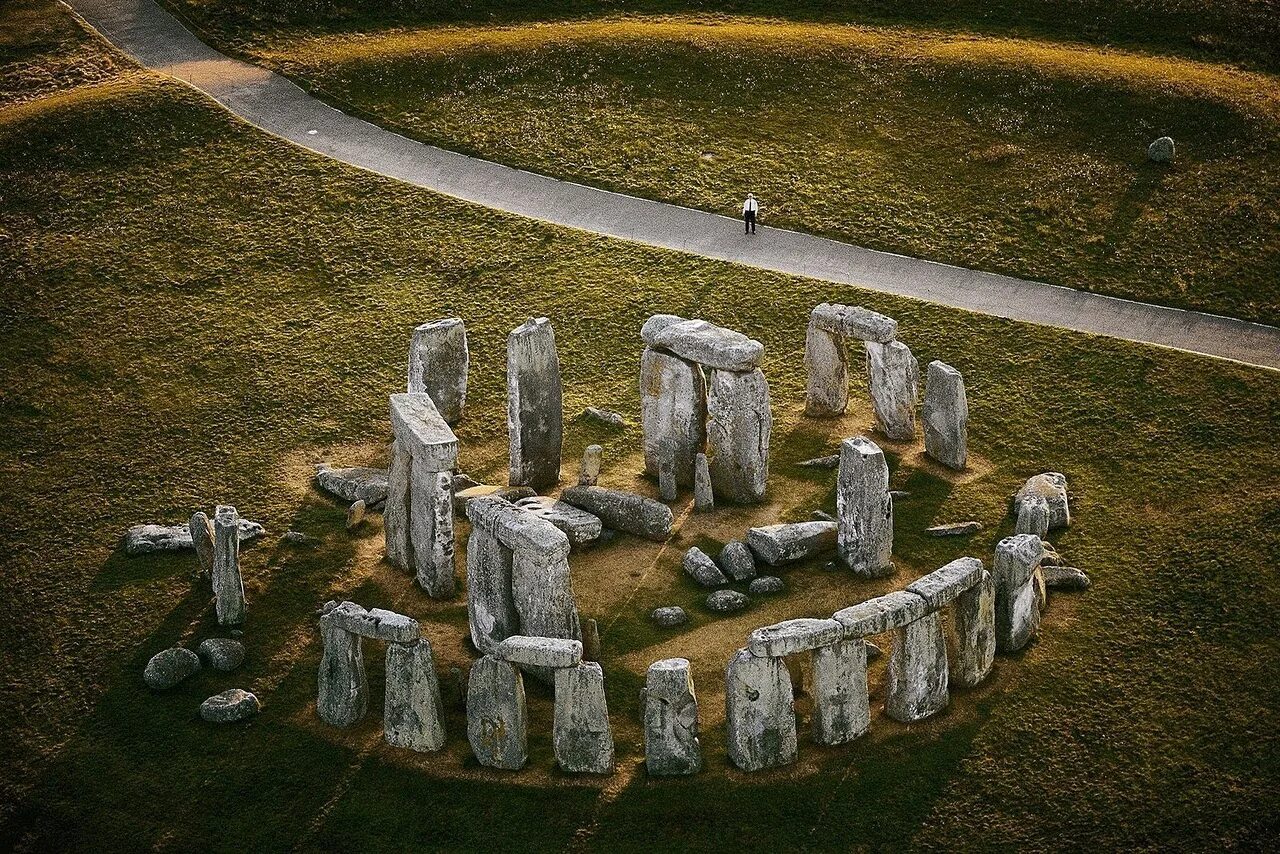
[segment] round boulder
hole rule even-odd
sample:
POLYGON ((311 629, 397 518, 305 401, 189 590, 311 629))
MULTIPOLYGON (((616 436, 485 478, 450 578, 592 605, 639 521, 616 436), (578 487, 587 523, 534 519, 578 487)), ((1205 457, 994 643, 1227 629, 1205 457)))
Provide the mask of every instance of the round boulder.
POLYGON ((161 691, 174 687, 201 669, 201 662, 196 653, 188 649, 177 647, 161 651, 152 657, 145 667, 143 677, 146 684, 153 690, 161 691))
POLYGON ((775 594, 784 592, 786 588, 785 584, 782 579, 776 576, 762 576, 752 580, 749 586, 749 592, 754 595, 775 594))
POLYGON ((227 638, 210 638, 203 641, 198 648, 199 657, 206 665, 217 671, 228 672, 238 668, 243 661, 245 656, 244 648, 241 642, 227 638))
POLYGON ((1170 137, 1166 136, 1157 139, 1150 144, 1147 154, 1149 160, 1153 162, 1164 163, 1173 162, 1175 154, 1175 145, 1174 140, 1170 137))
POLYGON ((682 607, 676 606, 668 606, 666 607, 660 607, 654 610, 651 615, 651 619, 658 625, 662 627, 673 627, 681 625, 688 621, 688 615, 682 607))
POLYGON ((255 715, 260 710, 260 703, 254 694, 240 689, 230 689, 207 699, 200 705, 200 715, 205 721, 217 723, 242 721, 255 715))
POLYGON ((746 608, 749 603, 748 597, 743 593, 732 590, 717 590, 708 596, 706 602, 707 609, 719 613, 732 613, 746 608))

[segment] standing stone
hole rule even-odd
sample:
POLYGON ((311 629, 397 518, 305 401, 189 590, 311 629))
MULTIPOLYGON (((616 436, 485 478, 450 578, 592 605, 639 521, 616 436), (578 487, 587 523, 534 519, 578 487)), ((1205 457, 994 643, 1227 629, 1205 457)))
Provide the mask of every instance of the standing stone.
POLYGON ((422 392, 389 395, 389 414, 395 438, 388 478, 388 495, 384 518, 388 559, 402 568, 413 571, 423 589, 432 597, 451 597, 457 588, 454 576, 451 472, 457 466, 458 440, 441 416, 430 396, 422 392))
POLYGON ((469 624, 472 642, 481 652, 491 654, 498 643, 506 638, 519 632, 519 618, 512 593, 512 551, 504 546, 493 535, 474 525, 467 543, 467 593, 469 624))
POLYGON ((457 424, 462 417, 466 399, 469 356, 465 326, 460 318, 454 317, 429 322, 415 328, 411 342, 409 361, 407 391, 411 393, 426 393, 431 397, 444 420, 451 425, 457 424))
POLYGON ((540 489, 553 486, 559 481, 563 432, 563 413, 560 369, 552 326, 548 318, 536 318, 518 327, 508 335, 507 358, 509 457, 509 483, 540 489))
POLYGON ((602 651, 598 624, 595 619, 588 618, 582 622, 582 630, 583 660, 599 662, 602 651))
POLYGON ((819 327, 811 316, 806 335, 806 344, 804 360, 807 376, 805 414, 812 417, 831 417, 841 415, 847 407, 849 379, 848 372, 848 360, 844 337, 819 327))
POLYGON ((553 745, 555 757, 562 770, 572 773, 608 774, 614 770, 614 747, 610 726, 605 695, 603 671, 597 662, 585 662, 574 667, 555 670, 555 698, 553 720, 553 745))
POLYGON ((662 501, 669 502, 677 500, 679 496, 676 469, 676 463, 670 443, 667 443, 658 462, 658 472, 659 496, 662 501))
POLYGON ((713 510, 715 505, 708 458, 705 454, 700 453, 695 456, 694 479, 694 507, 697 512, 709 512, 713 510))
POLYGON ((566 539, 562 550, 542 552, 532 549, 517 549, 513 552, 512 575, 512 591, 523 634, 550 638, 581 639, 581 628, 570 578, 568 559, 568 544, 566 539))
POLYGON ((429 640, 423 638, 410 644, 392 643, 387 645, 385 670, 386 682, 384 717, 384 738, 388 744, 417 751, 437 751, 445 745, 445 734, 442 721, 442 703, 429 640))
POLYGON ((212 578, 215 551, 214 542, 214 530, 212 522, 204 512, 198 511, 190 517, 189 528, 199 565, 199 575, 203 578, 212 578))
POLYGON ((522 677, 514 665, 485 655, 473 664, 469 676, 466 707, 468 740, 478 761, 486 767, 513 770, 521 769, 527 761, 527 720, 525 694, 522 677))
POLYGON ((952 681, 962 687, 975 687, 990 673, 996 651, 995 596, 994 582, 990 573, 983 571, 981 581, 957 597, 953 611, 958 647, 955 653, 955 662, 951 674, 952 681))
POLYGON ((887 463, 881 449, 864 436, 843 440, 841 447, 841 459, 837 481, 838 553, 841 560, 858 575, 865 577, 880 577, 893 573, 891 558, 893 539, 893 503, 888 492, 889 473, 887 463))
POLYGON ((906 344, 896 340, 885 344, 870 342, 865 343, 869 376, 869 384, 876 420, 880 430, 887 438, 897 441, 911 441, 915 434, 915 409, 918 398, 919 370, 917 361, 906 344))
POLYGON ((922 720, 944 709, 948 701, 948 667, 946 647, 938 612, 933 611, 895 631, 893 648, 889 660, 885 713, 895 720, 906 723, 922 720))
POLYGON ((768 480, 769 444, 772 424, 769 389, 762 371, 757 370, 741 373, 717 370, 710 377, 708 403, 708 446, 711 452, 710 473, 715 495, 734 503, 751 504, 763 500, 768 480))
POLYGON ((1043 554, 1043 543, 1035 534, 1020 534, 1003 539, 997 544, 992 572, 995 591, 995 617, 997 650, 1004 653, 1014 652, 1022 648, 1038 631, 1041 616, 1040 585, 1040 561, 1043 554))
POLYGON ((797 751, 797 738, 791 679, 783 659, 756 657, 746 648, 737 651, 729 662, 726 675, 726 720, 729 757, 737 767, 745 771, 754 771, 787 764, 795 760, 797 751))
POLYGON ((815 742, 830 745, 847 743, 868 731, 870 723, 866 643, 860 639, 839 641, 814 650, 812 654, 812 691, 814 700, 813 729, 812 737, 815 742))
POLYGON ((648 774, 655 776, 696 775, 701 769, 701 754, 699 738, 698 704, 688 659, 672 658, 658 661, 649 666, 642 695, 642 715, 645 731, 645 758, 648 774))
POLYGON ((244 623, 246 606, 242 579, 238 560, 239 538, 239 516, 234 506, 220 505, 216 508, 214 520, 214 558, 212 572, 212 582, 218 624, 224 626, 237 626, 244 623))
POLYGON ((403 443, 396 439, 391 443, 391 462, 388 472, 388 494, 383 513, 383 522, 385 541, 385 555, 388 562, 401 569, 409 570, 414 564, 409 538, 409 498, 412 464, 410 455, 403 443))
POLYGON ((706 383, 702 368, 698 365, 669 354, 646 348, 642 355, 640 376, 641 418, 644 441, 645 472, 651 476, 659 476, 659 461, 666 455, 672 456, 677 482, 686 485, 693 483, 695 457, 705 446, 707 412, 706 383))
POLYGON ((1050 523, 1050 516, 1048 502, 1043 496, 1036 495, 1028 497, 1020 503, 1014 529, 1015 534, 1033 534, 1042 538, 1046 537, 1049 531, 1050 523))
POLYGON ((410 496, 409 534, 417 582, 431 598, 451 598, 456 591, 453 555, 453 543, 454 535, 450 473, 431 469, 432 461, 416 456, 411 463, 412 481, 410 496))
POLYGON ((321 719, 332 726, 348 727, 362 719, 367 710, 368 698, 368 686, 363 657, 361 637, 346 630, 326 617, 320 623, 324 648, 318 675, 317 712, 321 719))
POLYGON ((583 454, 578 482, 582 486, 593 486, 597 485, 601 470, 603 448, 597 444, 593 444, 586 447, 583 454))
POLYGON ((936 360, 929 363, 922 413, 925 450, 929 456, 953 470, 963 470, 967 463, 967 428, 968 408, 963 376, 955 368, 936 360))
POLYGON ((739 582, 752 580, 757 574, 754 556, 747 544, 739 540, 734 540, 725 545, 719 555, 719 565, 725 573, 735 581, 739 582))

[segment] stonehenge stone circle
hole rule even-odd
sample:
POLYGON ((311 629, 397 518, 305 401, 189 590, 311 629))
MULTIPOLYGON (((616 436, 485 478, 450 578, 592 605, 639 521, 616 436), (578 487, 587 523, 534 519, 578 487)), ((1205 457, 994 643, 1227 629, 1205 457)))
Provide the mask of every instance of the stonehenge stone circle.
POLYGON ((148 661, 143 673, 143 680, 151 690, 162 691, 174 687, 201 669, 201 661, 196 653, 181 647, 173 647, 155 654, 148 661))
POLYGON ((750 504, 762 501, 767 486, 769 466, 769 445, 772 423, 768 384, 759 368, 749 372, 712 371, 709 381, 707 442, 711 453, 710 472, 714 494, 733 503, 750 504))
POLYGON ((964 470, 967 464, 967 429, 968 409, 963 376, 954 368, 940 361, 929 362, 922 411, 925 451, 933 459, 954 470, 964 470))
POLYGON ((669 354, 646 347, 642 355, 640 379, 641 415, 644 443, 645 472, 656 478, 660 471, 659 463, 666 455, 672 459, 677 483, 690 486, 694 480, 695 455, 702 452, 706 442, 706 381, 701 366, 669 354))
POLYGON ((962 687, 974 687, 988 675, 992 667, 996 650, 995 611, 995 595, 994 582, 990 573, 983 570, 979 583, 964 592, 956 599, 954 607, 954 620, 958 646, 955 656, 955 664, 950 677, 953 682, 962 687))
POLYGON ((660 502, 632 493, 598 487, 587 487, 579 486, 566 488, 561 495, 561 500, 599 517, 605 527, 656 541, 666 540, 671 534, 675 519, 670 508, 660 502))
POLYGON ((870 712, 867 679, 867 644, 861 640, 840 640, 812 651, 812 692, 814 700, 814 710, 812 720, 812 737, 815 742, 828 745, 842 744, 854 740, 868 731, 870 724, 870 712))
POLYGON ((465 406, 469 357, 465 326, 461 318, 451 317, 428 322, 415 328, 412 335, 409 358, 407 392, 429 394, 445 422, 452 426, 461 420, 465 406))
POLYGON ((836 550, 838 538, 838 523, 826 521, 795 522, 750 528, 747 534, 747 543, 751 551, 764 564, 775 566, 803 560, 836 550))
POLYGON ((715 503, 708 459, 705 453, 699 453, 695 456, 694 475, 694 507, 697 512, 709 512, 714 510, 715 503))
POLYGON ((614 747, 608 715, 602 667, 596 662, 585 662, 555 670, 555 697, 553 719, 553 746, 555 758, 562 770, 572 773, 608 774, 614 770, 614 747))
POLYGON ((881 577, 892 573, 893 503, 888 493, 889 471, 884 455, 880 448, 864 436, 843 440, 841 447, 841 459, 837 481, 838 552, 840 560, 858 575, 865 577, 881 577))
POLYGON ((220 505, 216 508, 213 521, 214 535, 214 556, 212 574, 212 585, 215 598, 215 607, 218 624, 224 626, 238 626, 244 623, 246 607, 243 585, 239 564, 239 517, 235 507, 227 505, 220 505))
POLYGON ((653 776, 694 775, 701 770, 702 760, 699 738, 698 704, 689 661, 683 657, 659 660, 649 666, 642 695, 642 715, 644 727, 645 760, 648 773, 653 776))
POLYGON ((1001 540, 996 547, 992 573, 995 591, 996 639, 998 651, 1008 653, 1021 649, 1038 631, 1041 613, 1041 596, 1039 589, 1042 584, 1040 573, 1040 562, 1043 552, 1042 540, 1034 534, 1018 534, 1001 540))
POLYGON ((441 750, 445 742, 440 691, 430 643, 424 637, 411 642, 392 642, 387 645, 385 666, 386 680, 384 715, 384 738, 388 744, 421 752, 441 750))
POLYGON ((722 570, 735 582, 748 581, 756 576, 756 567, 755 558, 751 550, 744 541, 735 540, 725 544, 720 553, 718 563, 722 570))
POLYGON ((384 515, 387 560, 394 565, 414 573, 420 586, 433 598, 449 598, 456 592, 452 498, 452 472, 457 466, 458 441, 441 416, 430 396, 424 393, 391 394, 389 401, 390 419, 395 436, 388 478, 388 495, 384 515))
POLYGON ((805 364, 808 379, 804 414, 814 417, 829 417, 841 415, 847 407, 849 379, 846 340, 853 339, 880 345, 888 344, 896 339, 897 323, 893 319, 860 307, 823 303, 811 311, 806 337, 805 364))
POLYGON ((869 376, 869 388, 878 427, 885 436, 894 441, 911 441, 915 434, 915 409, 918 399, 919 373, 918 362, 905 343, 893 341, 885 344, 870 342, 865 343, 869 376))
POLYGON ((198 511, 190 517, 189 528, 193 546, 199 563, 201 577, 212 578, 215 551, 214 542, 214 530, 212 522, 204 512, 198 511))
POLYGON ((908 723, 924 719, 944 709, 948 702, 948 665, 946 647, 938 611, 929 611, 924 616, 895 631, 893 647, 889 656, 885 711, 888 716, 900 722, 908 723))
POLYGON ((757 657, 747 649, 739 649, 731 659, 726 671, 726 715, 728 754, 735 766, 744 771, 754 771, 787 764, 795 760, 797 751, 797 738, 791 679, 783 659, 757 657))
POLYGON ((682 561, 682 568, 685 574, 703 587, 717 587, 728 583, 728 580, 713 560, 700 549, 696 547, 691 547, 686 552, 682 561))
POLYGON ((591 444, 584 449, 578 482, 579 486, 593 486, 597 485, 601 470, 603 450, 599 444, 591 444))
POLYGON ((511 770, 521 769, 527 761, 527 717, 524 686, 520 671, 512 664, 485 654, 472 665, 468 681, 466 708, 468 741, 477 760, 486 767, 511 770))
POLYGON ((542 489, 559 483, 563 433, 563 411, 561 378, 553 328, 549 320, 544 317, 527 321, 509 334, 507 345, 508 428, 509 438, 509 484, 542 489))

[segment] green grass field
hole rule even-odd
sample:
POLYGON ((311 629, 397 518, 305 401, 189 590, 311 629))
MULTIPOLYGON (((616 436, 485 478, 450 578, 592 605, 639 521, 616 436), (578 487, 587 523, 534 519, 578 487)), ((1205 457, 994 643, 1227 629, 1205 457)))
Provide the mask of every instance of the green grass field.
MULTIPOLYGON (((84 35, 46 0, 23 0, 0 17, 0 466, 7 488, 0 512, 5 557, 0 583, 0 847, 21 850, 436 850, 492 847, 498 833, 504 850, 828 850, 1000 848, 1274 849, 1280 793, 1280 583, 1273 569, 1280 552, 1280 374, 635 247, 497 214, 339 166, 251 130, 188 89, 136 69, 84 35), (569 417, 594 404, 623 410, 633 426, 608 434, 571 416, 566 458, 594 440, 606 444, 606 482, 636 485, 638 325, 656 310, 703 316, 761 338, 777 416, 769 506, 759 511, 726 510, 686 527, 673 552, 625 541, 573 558, 582 614, 599 620, 621 772, 611 779, 569 779, 551 768, 547 692, 532 687, 531 767, 515 776, 483 772, 468 757, 450 666, 466 669, 465 602, 433 603, 382 562, 380 530, 343 531, 343 509, 308 486, 312 461, 385 461, 387 393, 401 388, 410 328, 451 312, 466 317, 472 350, 470 413, 459 430, 466 470, 493 477, 505 468, 503 343, 508 330, 537 313, 555 320, 569 417), (905 728, 876 713, 870 737, 834 750, 803 743, 795 767, 750 777, 726 769, 720 726, 706 725, 706 772, 688 780, 650 782, 637 768, 636 692, 646 663, 680 649, 696 659, 704 722, 719 720, 716 673, 753 625, 862 600, 970 550, 984 559, 1007 528, 1006 497, 1026 476, 1047 468, 1070 476, 1077 523, 1056 542, 1095 582, 1088 594, 1053 596, 1042 639, 932 721, 905 728), (790 592, 731 620, 713 620, 676 567, 680 548, 737 530, 757 511, 795 519, 831 502, 831 478, 793 467, 869 423, 865 400, 840 424, 801 419, 803 330, 809 308, 825 299, 862 304, 895 316, 915 353, 955 364, 969 379, 974 476, 944 479, 907 448, 891 448, 894 487, 914 492, 897 514, 897 577, 878 586, 810 565, 787 571, 790 592), (440 656, 451 740, 439 756, 393 751, 380 742, 377 686, 368 721, 343 732, 315 719, 316 606, 334 596, 420 617, 440 656), (191 581, 191 556, 124 557, 118 538, 134 522, 177 520, 226 500, 272 532, 242 556, 250 602, 246 665, 229 678, 207 673, 162 696, 143 687, 140 670, 154 651, 215 634, 209 591, 191 581), (233 684, 257 692, 265 709, 250 725, 216 728, 197 719, 200 700, 233 684), (965 544, 924 538, 928 522, 981 518, 989 528, 965 544), (674 600, 694 611, 693 624, 675 635, 657 633, 644 615, 674 600), (314 549, 290 548, 275 539, 291 527, 321 538, 314 549)), ((369 649, 371 683, 379 686, 380 658, 369 649)))

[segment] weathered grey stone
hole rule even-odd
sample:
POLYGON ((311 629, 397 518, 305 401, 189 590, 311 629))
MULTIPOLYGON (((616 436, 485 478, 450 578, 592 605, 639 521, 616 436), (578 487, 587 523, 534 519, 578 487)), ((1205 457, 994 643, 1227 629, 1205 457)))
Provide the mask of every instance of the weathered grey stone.
POLYGON ((236 669, 244 662, 245 652, 243 645, 240 641, 229 638, 209 638, 199 643, 198 654, 203 663, 215 671, 228 672, 236 669))
POLYGON ((1045 586, 1050 589, 1069 591, 1080 591, 1089 589, 1091 582, 1087 574, 1078 568, 1067 566, 1042 566, 1041 571, 1045 586))
POLYGON ((198 558, 199 570, 198 574, 202 577, 211 577, 214 563, 214 531, 212 522, 204 512, 198 511, 191 516, 188 527, 191 536, 194 549, 198 558))
POLYGON ((840 461, 840 454, 834 454, 826 456, 808 459, 797 464, 799 467, 830 469, 836 469, 840 461))
POLYGON ((347 511, 345 521, 345 526, 348 531, 356 529, 364 522, 366 514, 366 503, 362 500, 357 500, 350 505, 347 511))
POLYGON ((1043 498, 1047 505, 1049 530, 1070 526, 1070 514, 1067 490, 1067 480, 1064 474, 1056 472, 1046 472, 1029 478, 1014 496, 1013 502, 1015 515, 1020 514, 1023 504, 1029 501, 1034 501, 1038 498, 1043 498))
POLYGON ((981 521, 971 520, 961 522, 941 524, 929 527, 924 531, 928 535, 934 537, 965 536, 973 534, 983 530, 981 521))
POLYGON ((837 548, 837 523, 824 521, 808 521, 749 528, 747 535, 747 543, 755 555, 764 563, 771 566, 784 564, 816 557, 837 548))
POLYGON ((649 774, 655 776, 696 775, 701 769, 701 754, 699 738, 698 704, 689 661, 681 657, 657 661, 649 666, 642 695, 642 716, 644 725, 646 767, 649 774))
POLYGON ((468 741, 477 760, 486 767, 514 770, 522 768, 527 760, 527 718, 524 685, 521 675, 514 665, 485 655, 473 664, 469 675, 466 706, 468 741))
POLYGON ((453 556, 454 540, 451 482, 450 472, 432 470, 416 456, 411 461, 411 480, 409 508, 409 537, 416 581, 431 598, 450 598, 456 593, 456 581, 453 556))
POLYGON ((1033 534, 1022 534, 1003 539, 997 544, 992 573, 995 590, 996 631, 997 649, 1001 652, 1010 653, 1021 649, 1038 631, 1041 612, 1041 598, 1037 589, 1040 584, 1039 563, 1044 550, 1040 538, 1033 534))
POLYGON ((798 618, 756 629, 750 634, 748 647, 753 655, 764 657, 779 657, 815 649, 839 641, 842 636, 842 625, 833 619, 798 618))
POLYGON ((428 322, 415 328, 412 335, 409 358, 407 391, 411 393, 425 393, 431 396, 443 419, 451 425, 458 423, 463 415, 466 397, 469 356, 465 327, 461 318, 453 317, 428 322))
POLYGON ((536 496, 537 492, 533 488, 525 486, 507 486, 500 487, 492 494, 495 496, 513 504, 522 499, 536 496))
POLYGON ((651 614, 651 619, 658 625, 665 628, 669 628, 682 625, 688 621, 688 615, 682 607, 676 606, 663 606, 655 609, 651 614))
POLYGON ((670 314, 656 314, 649 317, 643 324, 640 332, 642 340, 648 345, 652 346, 656 341, 659 334, 667 328, 684 320, 681 316, 670 314))
POLYGON ((1042 496, 1032 496, 1020 502, 1014 529, 1016 534, 1033 534, 1039 537, 1046 537, 1049 531, 1049 509, 1047 500, 1042 496))
POLYGON ((545 496, 534 496, 516 501, 514 506, 533 514, 549 522, 564 533, 572 546, 589 543, 599 538, 603 527, 600 519, 592 514, 559 500, 545 496))
POLYGON ((291 530, 285 532, 281 538, 284 542, 300 546, 313 546, 318 545, 322 540, 299 531, 291 530))
POLYGON ((238 626, 244 623, 246 607, 242 580, 239 565, 239 517, 234 506, 220 505, 216 508, 213 521, 214 533, 214 561, 212 573, 212 582, 217 620, 221 626, 238 626))
POLYGON ((650 346, 668 351, 684 359, 718 370, 749 371, 758 366, 764 348, 762 344, 736 331, 701 320, 685 320, 672 315, 659 315, 660 322, 647 322, 642 329, 642 336, 650 346))
POLYGON ((869 377, 869 388, 878 427, 885 436, 894 441, 911 441, 915 434, 915 409, 918 399, 919 371, 918 362, 905 343, 893 341, 886 344, 869 342, 865 344, 869 377))
POLYGON ((580 470, 578 484, 582 486, 593 486, 597 485, 601 470, 603 449, 598 443, 587 446, 584 450, 580 470))
POLYGON ((387 646, 385 665, 386 683, 384 717, 384 738, 389 745, 422 752, 440 750, 445 742, 440 691, 430 643, 427 639, 421 638, 409 644, 392 643, 387 646))
POLYGON ((253 693, 240 689, 229 689, 206 699, 199 708, 200 717, 207 722, 218 723, 229 723, 243 721, 257 714, 260 709, 260 702, 253 693))
POLYGON ((321 619, 321 632, 324 648, 318 674, 317 713, 324 722, 337 727, 348 727, 361 720, 368 709, 368 683, 364 663, 361 636, 350 632, 336 623, 321 619))
POLYGON ((408 449, 397 439, 391 443, 391 464, 388 471, 388 493, 383 513, 383 520, 386 560, 399 569, 410 571, 415 565, 409 538, 410 484, 412 476, 412 461, 408 449))
POLYGON ((830 417, 842 414, 847 407, 849 378, 847 349, 844 336, 822 328, 811 318, 807 329, 804 361, 807 379, 805 414, 811 417, 830 417))
POLYGON ((692 546, 685 554, 682 563, 683 572, 703 587, 716 587, 729 583, 727 579, 713 560, 700 549, 692 546))
POLYGON ((707 410, 705 377, 700 366, 665 353, 646 348, 642 355, 640 378, 641 416, 644 441, 645 472, 651 476, 659 476, 659 460, 668 455, 673 461, 677 482, 687 485, 693 482, 695 457, 705 446, 707 410))
POLYGON ((749 585, 748 590, 753 595, 761 595, 776 594, 785 592, 786 586, 782 579, 776 576, 762 576, 752 580, 749 585))
POLYGON ((743 771, 754 771, 788 764, 796 759, 797 739, 791 679, 783 659, 754 657, 748 649, 740 649, 731 658, 726 671, 726 710, 727 744, 730 760, 743 771))
POLYGON ((387 469, 364 467, 355 467, 333 468, 327 463, 317 465, 315 479, 318 486, 323 490, 347 502, 364 501, 367 506, 372 506, 386 501, 389 487, 389 473, 387 469))
POLYGON ((612 410, 594 407, 586 407, 583 413, 584 417, 610 427, 623 427, 626 423, 624 416, 619 412, 612 410))
POLYGON ((708 457, 704 454, 700 453, 695 456, 694 477, 694 507, 697 512, 708 512, 714 510, 715 504, 708 457))
POLYGON ((582 641, 583 651, 582 656, 584 661, 600 661, 602 650, 598 624, 595 619, 588 618, 582 621, 582 641))
POLYGON ((925 602, 928 610, 937 610, 951 603, 965 591, 979 583, 984 572, 982 562, 973 557, 964 557, 952 561, 940 568, 918 579, 907 586, 906 590, 920 596, 925 602))
POLYGON ((996 649, 995 614, 995 598, 994 583, 990 573, 984 571, 978 584, 961 594, 957 599, 953 610, 958 647, 955 653, 955 661, 950 680, 963 687, 975 687, 990 673, 996 649))
POLYGON ((507 638, 498 644, 493 654, 496 658, 516 664, 533 667, 560 668, 575 667, 582 661, 583 645, 579 640, 517 635, 507 638))
POLYGON ((921 618, 926 610, 925 601, 919 596, 905 590, 898 590, 863 602, 836 612, 832 617, 843 626, 845 639, 859 639, 902 627, 921 618))
MULTIPOLYGON (((395 439, 400 445, 423 469, 434 472, 451 471, 457 467, 458 444, 456 436, 441 416, 430 396, 424 393, 389 395, 389 407, 390 419, 395 439)), ((389 473, 389 499, 392 489, 390 482, 393 473, 389 473)))
POLYGON ((818 328, 846 338, 879 343, 888 343, 896 339, 897 325, 896 320, 865 308, 836 304, 823 303, 813 309, 810 316, 810 323, 818 328))
POLYGON ((480 496, 469 501, 466 507, 467 516, 473 526, 486 530, 505 546, 516 551, 540 552, 548 556, 567 557, 571 546, 570 540, 566 534, 542 514, 531 512, 497 496, 480 496))
MULTIPOLYGON (((160 552, 185 550, 193 548, 194 544, 189 523, 177 525, 142 524, 131 527, 125 534, 125 553, 131 556, 160 552)), ((240 518, 238 536, 241 543, 247 542, 262 536, 266 532, 261 524, 240 518)))
POLYGON ((948 701, 948 666, 946 648, 938 612, 933 611, 895 631, 893 648, 889 658, 885 710, 887 715, 897 721, 908 723, 924 719, 944 709, 948 701))
POLYGON ((963 470, 967 464, 967 429, 968 407, 963 377, 958 370, 940 361, 929 362, 922 412, 925 450, 930 457, 952 469, 963 470))
POLYGON ((1147 151, 1148 159, 1153 162, 1164 163, 1172 162, 1174 160, 1176 149, 1174 140, 1171 137, 1165 136, 1157 139, 1150 144, 1147 151))
POLYGON ((841 448, 841 461, 837 481, 838 548, 840 560, 857 574, 864 577, 881 577, 892 573, 893 503, 887 491, 889 476, 888 466, 881 449, 864 436, 843 440, 841 448))
POLYGON ((749 603, 748 597, 740 592, 727 589, 713 591, 707 598, 705 604, 708 609, 717 613, 732 613, 745 609, 749 603))
POLYGON ((510 452, 509 481, 512 485, 525 485, 539 490, 559 482, 563 433, 563 413, 560 368, 552 325, 545 317, 528 321, 510 333, 507 346, 508 422, 510 452))
POLYGON ((861 640, 843 640, 815 649, 812 655, 812 693, 814 701, 812 738, 817 743, 831 745, 852 741, 868 731, 870 723, 870 715, 867 679, 867 656, 866 643, 861 640))
POLYGON ((670 448, 670 442, 658 462, 658 475, 659 497, 662 501, 671 502, 677 500, 679 493, 676 471, 676 464, 670 448))
POLYGON ((660 542, 670 536, 675 519, 670 508, 660 502, 632 493, 598 487, 580 487, 566 488, 561 495, 561 500, 599 517, 606 527, 660 542))
POLYGON ((144 669, 143 678, 149 689, 160 691, 172 688, 200 670, 201 666, 200 659, 196 653, 182 647, 174 647, 160 652, 151 657, 144 669))
POLYGON ((519 617, 522 635, 579 640, 581 636, 580 620, 573 591, 567 557, 528 549, 513 550, 512 574, 512 594, 519 617))
POLYGON ((735 540, 726 544, 721 551, 719 557, 719 565, 729 577, 738 582, 747 581, 755 577, 757 572, 755 558, 747 544, 743 541, 735 540))
POLYGON ((555 757, 562 770, 571 773, 588 773, 603 774, 612 773, 614 766, 614 747, 608 715, 602 667, 596 662, 585 662, 573 667, 557 670, 555 674, 555 698, 553 718, 553 748, 555 757))
POLYGON ((469 625, 472 642, 481 652, 491 654, 498 643, 519 631, 519 618, 512 593, 512 551, 500 543, 492 534, 477 526, 472 528, 467 547, 467 593, 469 625))
POLYGON ((750 372, 738 373, 722 370, 712 371, 709 381, 707 442, 711 453, 710 471, 714 495, 730 502, 746 504, 757 503, 763 499, 768 480, 769 446, 772 423, 769 388, 762 372, 758 369, 750 372))

